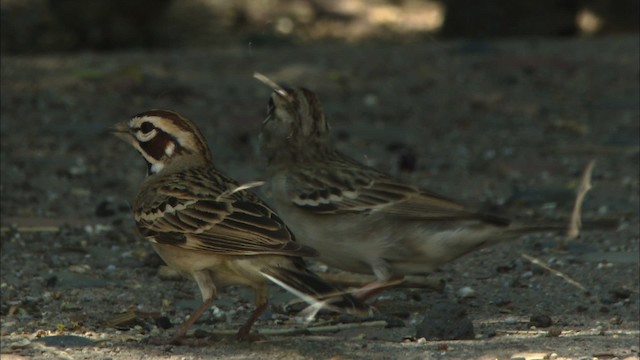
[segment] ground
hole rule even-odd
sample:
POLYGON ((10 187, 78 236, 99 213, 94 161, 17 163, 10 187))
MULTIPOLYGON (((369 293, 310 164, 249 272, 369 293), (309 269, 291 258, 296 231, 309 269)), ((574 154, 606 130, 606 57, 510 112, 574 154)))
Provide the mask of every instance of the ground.
MULTIPOLYGON (((136 359, 165 358, 181 359, 336 358, 344 359, 557 357, 562 358, 637 358, 639 329, 639 82, 638 36, 620 36, 594 39, 426 42, 400 45, 346 45, 331 43, 299 47, 255 47, 250 44, 233 48, 67 55, 3 56, 1 67, 1 209, 2 215, 1 272, 2 358, 136 359), (146 171, 143 161, 130 147, 108 134, 108 126, 150 108, 176 109, 199 124, 211 146, 217 167, 241 181, 263 179, 264 163, 256 148, 269 89, 251 77, 256 70, 276 80, 314 89, 323 102, 338 148, 401 179, 480 206, 534 221, 563 221, 568 218, 581 171, 591 159, 597 159, 592 188, 584 205, 584 222, 617 222, 617 228, 588 229, 564 251, 557 250, 558 236, 543 234, 484 249, 445 266, 434 275, 447 281, 444 290, 397 288, 374 299, 378 310, 399 326, 387 328, 378 319, 339 331, 340 318, 322 318, 308 327, 330 324, 332 331, 277 335, 277 331, 303 326, 283 314, 282 307, 290 298, 279 289, 272 288, 273 309, 255 327, 267 338, 250 344, 237 343, 225 337, 208 338, 197 346, 150 346, 148 337, 170 334, 176 328, 163 330, 168 321, 177 325, 200 300, 195 283, 168 275, 148 245, 135 237, 129 206, 146 171), (437 303, 460 303, 475 326, 475 340, 426 341, 415 338, 417 325, 437 303), (579 283, 586 291, 532 263, 522 255, 534 257, 579 283), (135 308, 139 317, 115 329, 108 320, 135 308), (533 326, 531 318, 551 317, 551 327, 533 326), (162 314, 157 323, 141 314, 162 314), (465 287, 473 289, 471 296, 463 297, 465 287)), ((203 331, 235 330, 250 315, 252 296, 244 289, 232 288, 221 294, 216 308, 196 326, 203 331)), ((320 272, 327 269, 312 261, 313 268, 320 272)))

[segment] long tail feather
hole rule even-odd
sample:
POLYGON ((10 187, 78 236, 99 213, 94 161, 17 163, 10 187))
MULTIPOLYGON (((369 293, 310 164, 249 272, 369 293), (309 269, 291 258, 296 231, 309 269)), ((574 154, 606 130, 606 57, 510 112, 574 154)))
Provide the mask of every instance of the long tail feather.
POLYGON ((348 293, 340 290, 323 280, 315 274, 309 271, 276 267, 263 269, 261 273, 274 283, 311 305, 302 312, 310 319, 314 317, 320 309, 327 309, 333 311, 361 315, 365 315, 370 313, 370 307, 363 302, 348 293))

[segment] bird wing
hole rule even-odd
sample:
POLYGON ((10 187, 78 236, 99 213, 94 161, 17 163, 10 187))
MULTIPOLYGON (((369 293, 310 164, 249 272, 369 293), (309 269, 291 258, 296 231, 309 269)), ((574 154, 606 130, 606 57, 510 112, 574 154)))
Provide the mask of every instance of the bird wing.
POLYGON ((318 214, 330 214, 379 213, 400 218, 418 220, 463 220, 476 219, 498 224, 506 225, 509 221, 500 217, 476 212, 453 200, 433 192, 419 189, 413 186, 403 184, 376 170, 357 163, 343 161, 339 163, 332 163, 325 167, 306 167, 292 173, 288 181, 289 189, 293 196, 292 202, 301 209, 318 214))
POLYGON ((152 242, 174 245, 185 249, 206 251, 222 255, 254 255, 275 254, 301 256, 316 256, 315 250, 297 243, 292 234, 281 219, 263 202, 251 192, 245 190, 237 191, 239 184, 212 171, 214 170, 191 171, 188 181, 184 179, 184 173, 177 175, 182 178, 162 182, 154 186, 148 186, 138 198, 134 207, 136 224, 140 233, 152 242))

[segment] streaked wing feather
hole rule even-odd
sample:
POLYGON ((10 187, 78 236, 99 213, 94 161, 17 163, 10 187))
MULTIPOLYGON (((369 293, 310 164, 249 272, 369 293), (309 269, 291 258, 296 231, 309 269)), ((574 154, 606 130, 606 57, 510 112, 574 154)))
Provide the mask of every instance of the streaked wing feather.
MULTIPOLYGON (((181 185, 171 186, 164 185, 148 191, 155 191, 152 204, 142 204, 136 214, 136 220, 139 232, 152 241, 178 246, 186 249, 208 251, 223 255, 243 255, 276 254, 300 256, 316 256, 315 250, 296 243, 293 236, 280 218, 256 196, 246 191, 231 192, 218 200, 218 195, 229 188, 237 186, 228 179, 222 179, 227 186, 215 186, 211 184, 206 188, 196 186, 207 181, 193 181, 194 186, 187 189, 181 185)), ((211 176, 218 175, 214 179, 220 180, 219 175, 204 172, 193 176, 211 176)))
POLYGON ((372 169, 364 167, 344 166, 340 167, 333 163, 336 169, 328 175, 329 170, 320 171, 311 168, 303 169, 295 173, 291 182, 291 187, 295 192, 293 203, 304 210, 318 214, 382 213, 392 216, 408 219, 423 220, 458 220, 477 219, 501 224, 509 222, 505 219, 479 213, 469 210, 459 203, 438 194, 400 183, 389 177, 372 169))

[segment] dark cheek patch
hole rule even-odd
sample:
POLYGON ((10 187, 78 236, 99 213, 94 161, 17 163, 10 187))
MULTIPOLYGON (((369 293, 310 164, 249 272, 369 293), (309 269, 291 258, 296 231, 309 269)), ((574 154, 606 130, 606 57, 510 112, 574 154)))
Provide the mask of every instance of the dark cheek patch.
POLYGON ((140 142, 140 145, 143 150, 152 157, 157 160, 160 160, 165 154, 166 149, 169 144, 173 142, 173 139, 166 134, 162 132, 158 132, 156 136, 150 140, 146 142, 140 142))

